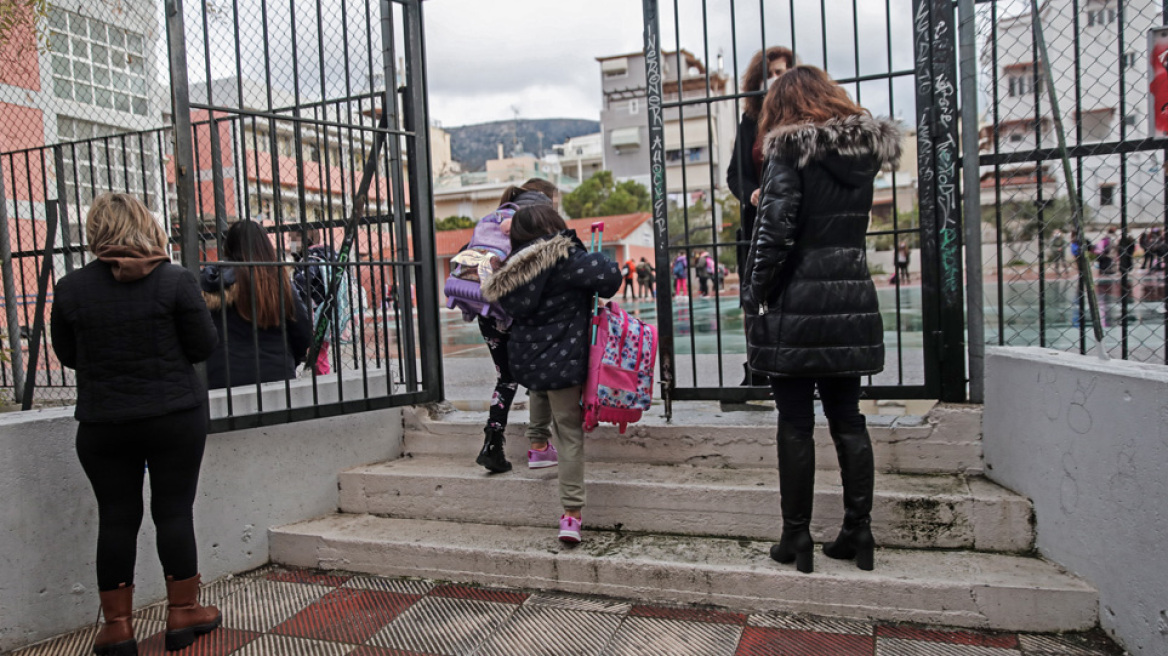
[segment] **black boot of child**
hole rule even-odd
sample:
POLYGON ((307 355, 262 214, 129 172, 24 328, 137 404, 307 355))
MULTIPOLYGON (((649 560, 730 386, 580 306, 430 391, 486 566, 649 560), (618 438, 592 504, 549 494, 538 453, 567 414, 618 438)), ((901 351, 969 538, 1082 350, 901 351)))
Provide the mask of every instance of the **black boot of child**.
POLYGON ((485 430, 485 438, 483 446, 476 460, 477 464, 484 467, 492 473, 503 473, 512 470, 512 465, 506 458, 504 451, 505 438, 502 430, 488 426, 485 430))

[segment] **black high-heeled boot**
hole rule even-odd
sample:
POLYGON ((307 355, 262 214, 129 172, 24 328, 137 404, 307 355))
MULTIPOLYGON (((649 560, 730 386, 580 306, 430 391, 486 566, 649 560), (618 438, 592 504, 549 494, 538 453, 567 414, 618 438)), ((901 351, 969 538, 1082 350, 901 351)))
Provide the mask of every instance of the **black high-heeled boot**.
POLYGON ((780 542, 772 547, 769 553, 772 559, 785 564, 795 561, 798 571, 810 574, 813 570, 813 555, 814 545, 809 531, 813 504, 815 465, 815 450, 812 430, 800 430, 780 419, 777 435, 780 482, 780 498, 783 526, 780 542))
POLYGON ((870 437, 866 428, 848 430, 830 421, 830 430, 840 463, 845 513, 843 525, 836 540, 824 545, 823 551, 826 556, 842 560, 854 560, 861 570, 871 571, 874 567, 874 539, 870 528, 874 489, 874 461, 870 437))

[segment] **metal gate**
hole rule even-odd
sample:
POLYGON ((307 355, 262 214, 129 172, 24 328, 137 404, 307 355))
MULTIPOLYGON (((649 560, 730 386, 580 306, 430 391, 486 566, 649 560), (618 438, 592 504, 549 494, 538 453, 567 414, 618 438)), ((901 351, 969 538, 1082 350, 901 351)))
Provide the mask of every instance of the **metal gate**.
POLYGON ((184 266, 194 270, 218 260, 226 231, 234 222, 254 221, 264 228, 275 249, 277 262, 234 261, 236 267, 278 266, 288 273, 310 266, 303 256, 309 241, 331 248, 338 257, 320 268, 328 279, 327 300, 312 322, 328 348, 295 379, 233 386, 211 393, 212 429, 224 430, 439 400, 442 395, 422 9, 422 0, 364 0, 271 2, 264 0, 167 1, 162 12, 149 0, 121 0, 112 12, 100 0, 72 11, 53 7, 45 20, 46 46, 30 48, 23 62, 44 75, 3 75, 0 101, 14 121, 0 144, 0 249, 4 264, 6 333, 12 358, 0 368, 0 395, 9 392, 26 405, 70 401, 75 394, 73 373, 57 363, 46 326, 55 279, 89 262, 82 227, 93 197, 111 190, 140 197, 167 229, 184 266))
POLYGON ((793 50, 801 62, 822 67, 873 114, 897 117, 908 135, 902 167, 879 174, 869 241, 869 266, 878 284, 887 350, 885 371, 864 381, 867 398, 934 398, 959 402, 967 398, 962 230, 959 188, 957 37, 954 3, 949 0, 820 1, 817 9, 806 3, 699 0, 643 1, 656 269, 658 273, 657 316, 660 332, 660 374, 667 406, 673 400, 744 400, 768 398, 769 388, 744 385, 745 341, 742 314, 733 283, 738 246, 747 246, 749 237, 737 234, 740 208, 724 184, 734 136, 745 98, 764 95, 764 90, 743 91, 743 78, 752 55, 765 47, 781 45, 793 50), (690 265, 680 279, 670 279, 674 261, 683 256, 687 265, 706 252, 730 275, 695 281, 690 265), (891 253, 902 244, 910 250, 910 274, 890 280, 895 264, 891 253))

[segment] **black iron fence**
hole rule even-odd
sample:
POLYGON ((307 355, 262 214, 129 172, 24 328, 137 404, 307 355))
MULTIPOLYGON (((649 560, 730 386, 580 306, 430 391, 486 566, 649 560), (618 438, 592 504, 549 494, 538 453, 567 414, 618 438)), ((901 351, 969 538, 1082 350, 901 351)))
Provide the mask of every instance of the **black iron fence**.
MULTIPOLYGON (((56 362, 45 325, 51 309, 53 281, 92 260, 84 242, 84 217, 95 196, 111 190, 139 196, 168 230, 175 260, 196 271, 210 263, 250 271, 278 265, 308 304, 314 337, 307 361, 291 379, 232 385, 210 392, 213 429, 220 430, 436 400, 441 397, 421 2, 399 2, 286 5, 238 2, 176 4, 163 25, 138 26, 143 45, 129 42, 130 27, 68 12, 54 14, 52 37, 61 29, 65 44, 34 54, 72 82, 30 97, 22 139, 31 146, 0 152, 5 230, 0 230, 0 251, 5 251, 5 327, 12 349, 0 372, 0 391, 25 404, 68 403, 75 397, 73 373, 56 362), (105 111, 93 111, 97 55, 109 66, 115 28, 122 50, 147 53, 144 67, 157 73, 168 63, 151 60, 168 38, 170 90, 128 85, 146 97, 141 115, 128 92, 129 111, 118 110, 116 96, 105 111), (239 221, 256 222, 270 238, 277 262, 221 261, 226 230, 239 221)), ((246 367, 260 368, 258 352, 227 337, 223 358, 252 357, 246 367)), ((215 321, 225 327, 225 309, 215 321)))
MULTIPOLYGON (((864 393, 873 398, 965 398, 964 320, 959 197, 956 177, 959 164, 955 11, 951 1, 918 1, 781 3, 698 0, 645 1, 645 57, 657 269, 663 281, 673 281, 659 286, 657 317, 661 331, 661 370, 666 398, 735 401, 766 398, 769 388, 747 384, 742 313, 738 303, 736 270, 751 237, 741 231, 747 198, 734 198, 729 188, 750 186, 728 178, 736 129, 749 99, 764 96, 766 86, 747 88, 746 79, 762 82, 769 74, 748 70, 754 54, 774 45, 792 49, 799 61, 823 68, 875 115, 894 117, 906 132, 906 154, 899 168, 880 173, 869 235, 869 268, 878 284, 888 357, 885 372, 867 379, 864 393), (727 275, 702 276, 708 255, 727 275), (906 251, 910 266, 896 276, 898 249, 906 251), (701 157, 672 157, 698 150, 701 157)), ((738 175, 752 162, 739 162, 738 175)))

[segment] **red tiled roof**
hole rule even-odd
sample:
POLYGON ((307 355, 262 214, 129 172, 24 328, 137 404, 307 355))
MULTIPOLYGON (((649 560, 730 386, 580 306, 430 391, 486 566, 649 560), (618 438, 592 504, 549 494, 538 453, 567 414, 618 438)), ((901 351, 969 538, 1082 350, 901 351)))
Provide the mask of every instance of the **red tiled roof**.
MULTIPOLYGON (((624 240, 643 224, 652 218, 651 213, 643 212, 631 214, 602 217, 572 219, 567 221, 568 228, 576 230, 582 241, 588 242, 592 222, 603 221, 605 225, 604 239, 606 244, 618 243, 624 240)), ((436 232, 436 253, 438 257, 452 256, 470 241, 474 228, 467 228, 458 230, 436 232)))

